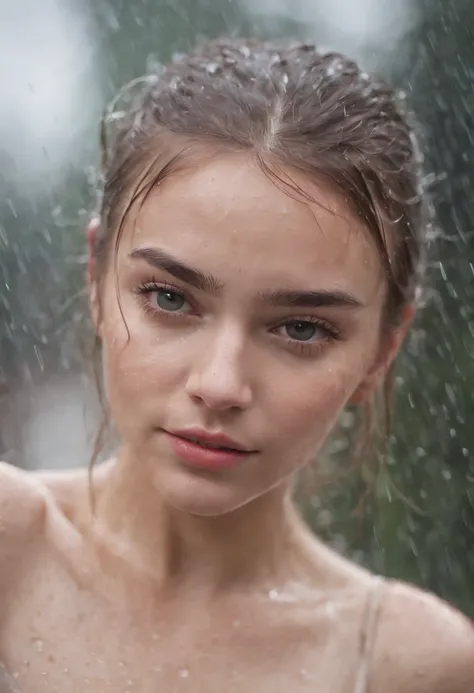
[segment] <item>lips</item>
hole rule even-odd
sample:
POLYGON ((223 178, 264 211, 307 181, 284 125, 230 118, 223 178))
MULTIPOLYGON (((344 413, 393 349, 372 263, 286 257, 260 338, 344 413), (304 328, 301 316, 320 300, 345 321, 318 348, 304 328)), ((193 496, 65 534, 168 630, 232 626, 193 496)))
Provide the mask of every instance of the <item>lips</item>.
MULTIPOLYGON (((186 436, 182 436, 184 440, 188 440, 191 442, 196 443, 206 448, 230 451, 234 451, 238 448, 227 445, 222 445, 203 441, 202 439, 191 437, 186 436)), ((238 450, 241 451, 243 450, 238 450)))
POLYGON ((200 429, 188 429, 179 431, 166 431, 171 450, 181 463, 186 466, 216 471, 228 469, 238 466, 258 451, 247 448, 239 442, 223 434, 213 434, 200 429))
POLYGON ((175 436, 182 438, 209 448, 222 449, 232 451, 237 451, 247 453, 255 452, 255 449, 250 449, 226 435, 221 433, 217 433, 213 434, 202 429, 186 429, 182 430, 172 430, 168 432, 175 436))

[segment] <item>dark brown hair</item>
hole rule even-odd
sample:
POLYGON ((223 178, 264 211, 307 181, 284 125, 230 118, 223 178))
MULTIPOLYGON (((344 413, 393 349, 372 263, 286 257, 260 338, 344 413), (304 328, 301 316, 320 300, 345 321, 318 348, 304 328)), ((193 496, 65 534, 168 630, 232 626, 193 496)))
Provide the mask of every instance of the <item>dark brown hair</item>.
POLYGON ((384 81, 363 72, 357 64, 340 53, 322 53, 313 45, 234 40, 218 40, 205 44, 195 52, 166 67, 160 74, 137 80, 114 101, 102 124, 102 161, 103 189, 100 204, 100 225, 93 246, 98 283, 119 241, 128 214, 135 203, 141 204, 149 192, 167 176, 184 166, 199 165, 204 158, 223 150, 246 151, 258 161, 264 173, 290 194, 305 195, 292 179, 291 171, 298 171, 316 180, 323 180, 342 193, 350 206, 363 220, 380 253, 388 288, 384 320, 396 323, 404 306, 413 302, 423 274, 428 222, 424 198, 420 156, 404 105, 384 81), (119 102, 133 95, 128 110, 119 111, 119 102), (140 93, 134 96, 137 84, 140 93))

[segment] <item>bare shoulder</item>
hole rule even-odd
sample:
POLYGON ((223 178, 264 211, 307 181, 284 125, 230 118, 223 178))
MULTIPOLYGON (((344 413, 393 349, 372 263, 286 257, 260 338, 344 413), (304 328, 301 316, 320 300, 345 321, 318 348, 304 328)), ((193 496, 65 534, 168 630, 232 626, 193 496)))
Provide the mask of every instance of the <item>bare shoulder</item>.
POLYGON ((46 500, 41 484, 32 473, 16 468, 0 461, 0 600, 4 597, 10 587, 15 585, 21 568, 31 553, 32 549, 43 533, 46 513, 46 500))
POLYGON ((377 691, 413 693, 472 693, 474 689, 474 624, 456 609, 437 597, 413 586, 393 581, 388 581, 382 601, 374 654, 372 684, 371 690, 377 691))
POLYGON ((44 492, 40 481, 31 473, 12 466, 6 463, 0 462, 0 556, 19 548, 18 544, 19 540, 26 541, 40 531, 44 523, 46 505, 44 492))
POLYGON ((0 584, 4 586, 9 574, 14 573, 19 565, 16 557, 23 559, 32 551, 34 546, 47 539, 52 527, 73 517, 79 499, 86 494, 87 482, 87 472, 83 470, 40 472, 26 471, 0 461, 0 584))

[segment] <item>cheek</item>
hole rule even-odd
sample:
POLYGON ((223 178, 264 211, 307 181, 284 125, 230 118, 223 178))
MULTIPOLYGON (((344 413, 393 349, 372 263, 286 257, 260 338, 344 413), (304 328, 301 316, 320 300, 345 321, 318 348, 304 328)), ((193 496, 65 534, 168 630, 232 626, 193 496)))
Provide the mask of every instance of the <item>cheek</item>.
POLYGON ((183 378, 184 360, 178 356, 177 345, 163 334, 160 338, 158 331, 137 316, 137 311, 131 311, 124 308, 124 319, 119 312, 104 319, 102 333, 102 353, 104 382, 107 399, 112 416, 124 436, 132 435, 136 428, 145 424, 150 417, 154 418, 161 401, 171 393, 183 378))
POLYGON ((306 458, 319 450, 358 383, 357 375, 341 363, 337 365, 317 365, 311 372, 292 377, 278 399, 274 395, 271 401, 280 403, 278 412, 274 411, 273 420, 278 422, 278 438, 275 442, 280 449, 286 448, 299 458, 306 458))

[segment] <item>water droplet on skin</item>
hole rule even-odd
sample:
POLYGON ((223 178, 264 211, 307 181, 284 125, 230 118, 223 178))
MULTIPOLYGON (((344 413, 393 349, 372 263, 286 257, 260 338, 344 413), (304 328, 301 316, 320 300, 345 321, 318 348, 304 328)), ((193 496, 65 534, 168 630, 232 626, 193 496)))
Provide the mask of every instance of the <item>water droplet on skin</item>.
POLYGON ((306 669, 302 669, 300 673, 302 679, 306 681, 309 681, 313 679, 313 677, 306 669))
POLYGON ((20 675, 19 672, 13 672, 12 676, 14 679, 18 679, 20 675))
POLYGON ((189 670, 186 668, 181 668, 179 672, 179 676, 184 679, 188 678, 189 676, 189 670))
POLYGON ((234 628, 238 628, 240 626, 240 622, 237 618, 236 620, 234 620, 232 624, 234 628))
POLYGON ((39 653, 41 653, 43 650, 43 643, 41 639, 39 638, 33 638, 32 642, 34 650, 39 653))
POLYGON ((278 591, 274 589, 273 589, 269 591, 268 595, 269 599, 273 600, 277 600, 279 596, 278 591))
POLYGON ((327 602, 324 607, 324 611, 327 616, 333 619, 336 615, 336 610, 337 612, 335 605, 331 602, 327 602))
POLYGON ((65 672, 63 673, 67 673, 65 674, 69 673, 69 671, 68 667, 65 667, 63 671, 65 672))
POLYGON ((152 638, 155 642, 156 641, 159 639, 159 635, 157 633, 153 633, 152 638))

